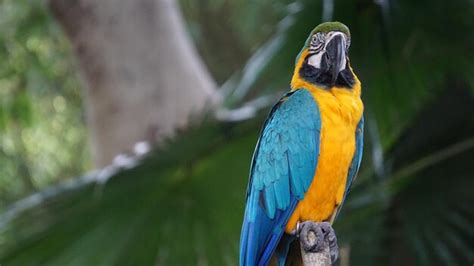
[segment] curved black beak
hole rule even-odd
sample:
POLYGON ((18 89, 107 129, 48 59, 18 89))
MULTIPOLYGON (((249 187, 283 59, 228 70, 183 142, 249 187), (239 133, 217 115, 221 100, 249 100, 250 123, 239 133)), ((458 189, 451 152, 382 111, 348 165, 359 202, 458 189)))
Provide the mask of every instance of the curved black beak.
POLYGON ((326 52, 328 59, 327 65, 328 69, 327 69, 331 77, 332 85, 336 82, 339 73, 342 69, 341 68, 345 67, 346 60, 345 49, 345 41, 341 35, 335 35, 329 42, 326 46, 326 52))

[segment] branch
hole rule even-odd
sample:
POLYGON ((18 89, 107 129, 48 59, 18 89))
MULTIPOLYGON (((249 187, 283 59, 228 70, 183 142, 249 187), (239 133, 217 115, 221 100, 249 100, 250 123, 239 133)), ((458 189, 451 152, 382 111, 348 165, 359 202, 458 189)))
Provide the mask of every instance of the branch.
POLYGON ((111 163, 115 155, 129 149, 137 142, 146 138, 152 142, 162 140, 174 135, 176 131, 192 123, 191 117, 213 108, 221 100, 218 96, 215 83, 194 46, 176 0, 144 0, 126 1, 104 0, 100 1, 90 0, 49 0, 51 10, 71 41, 84 82, 88 127, 91 131, 92 152, 96 167, 103 167, 111 163))
POLYGON ((306 266, 330 266, 337 260, 338 254, 338 249, 336 236, 334 231, 329 222, 316 223, 309 221, 297 225, 299 226, 297 230, 299 233, 300 243, 303 265, 306 266))

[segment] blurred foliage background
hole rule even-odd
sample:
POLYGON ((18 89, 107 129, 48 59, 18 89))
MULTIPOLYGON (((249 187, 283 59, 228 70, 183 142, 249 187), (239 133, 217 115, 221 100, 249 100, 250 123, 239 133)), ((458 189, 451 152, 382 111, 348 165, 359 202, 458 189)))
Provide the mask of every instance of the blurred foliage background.
POLYGON ((80 86, 74 67, 68 43, 60 29, 53 19, 42 1, 29 1, 1 0, 0 5, 0 150, 0 210, 5 208, 6 204, 28 194, 41 189, 60 180, 71 178, 82 173, 90 166, 83 112, 80 86))
MULTIPOLYGON (((474 4, 470 1, 407 1, 311 1, 181 0, 181 7, 199 51, 225 96, 226 108, 239 108, 259 97, 281 95, 288 86, 295 57, 311 29, 320 22, 324 13, 349 25, 352 34, 351 63, 362 82, 366 121, 365 153, 360 174, 335 226, 340 245, 350 252, 349 265, 468 265, 474 263, 474 194, 471 190, 474 186, 474 64, 474 4), (328 3, 334 3, 333 12, 328 12, 328 3)), ((242 122, 220 122, 209 119, 182 132, 175 138, 166 142, 136 166, 116 171, 103 170, 81 175, 90 169, 82 96, 69 45, 42 1, 4 0, 0 4, 0 212, 0 263, 7 265, 236 265, 238 255, 238 241, 250 158, 268 107, 253 118, 242 122), (33 196, 14 202, 29 194, 33 196)))

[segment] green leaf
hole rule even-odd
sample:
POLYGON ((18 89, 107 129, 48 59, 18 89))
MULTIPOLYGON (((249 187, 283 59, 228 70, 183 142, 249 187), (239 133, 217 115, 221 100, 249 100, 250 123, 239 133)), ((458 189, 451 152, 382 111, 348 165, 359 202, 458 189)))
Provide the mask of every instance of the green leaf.
POLYGON ((194 264, 197 260, 214 265, 236 264, 237 250, 249 161, 257 133, 242 126, 229 130, 208 124, 184 134, 166 145, 137 167, 114 174, 102 185, 99 178, 104 172, 96 173, 78 180, 89 180, 84 183, 77 181, 71 186, 65 185, 60 192, 53 192, 56 188, 34 195, 15 205, 0 220, 0 237, 0 261, 9 265, 19 265, 40 263, 51 265, 117 264, 144 265, 160 262, 173 265, 194 264), (199 140, 207 145, 196 146, 191 154, 187 153, 190 141, 199 140), (21 205, 36 198, 41 200, 24 210, 21 205), (231 139, 222 138, 224 132, 235 136, 231 139), (35 225, 25 227, 32 219, 37 221, 35 225))

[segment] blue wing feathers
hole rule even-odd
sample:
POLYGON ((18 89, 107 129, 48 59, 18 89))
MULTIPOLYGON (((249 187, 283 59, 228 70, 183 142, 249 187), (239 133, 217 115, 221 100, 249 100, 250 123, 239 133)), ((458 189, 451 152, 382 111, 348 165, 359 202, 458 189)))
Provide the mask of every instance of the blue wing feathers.
POLYGON ((303 88, 284 97, 272 110, 264 125, 253 157, 247 193, 247 203, 241 237, 240 256, 240 265, 266 265, 272 256, 283 234, 285 227, 299 200, 303 198, 305 193, 312 181, 316 167, 319 150, 319 139, 321 124, 318 106, 309 92, 303 88))

